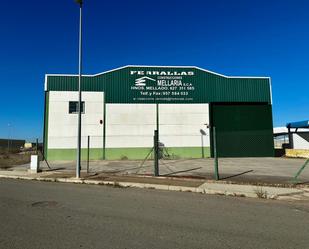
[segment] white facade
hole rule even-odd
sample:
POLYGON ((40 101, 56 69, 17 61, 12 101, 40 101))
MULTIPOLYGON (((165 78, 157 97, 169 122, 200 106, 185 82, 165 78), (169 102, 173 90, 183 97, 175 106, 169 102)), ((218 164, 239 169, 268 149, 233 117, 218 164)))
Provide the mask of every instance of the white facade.
MULTIPOLYGON (((152 147, 154 131, 156 128, 156 104, 106 104, 106 148, 133 148, 152 147)), ((209 108, 208 104, 159 104, 159 129, 160 141, 167 147, 201 147, 201 136, 200 129, 204 130, 207 134, 203 136, 203 143, 204 147, 210 147, 209 132, 205 124, 209 124, 209 108)), ((77 142, 77 122, 78 114, 69 114, 69 101, 78 101, 78 92, 50 91, 49 96, 48 139, 48 149, 69 149, 76 148, 77 142)), ((104 125, 99 122, 104 119, 104 93, 100 92, 82 92, 82 99, 85 103, 85 111, 82 115, 82 147, 87 148, 87 136, 91 136, 91 148, 103 148, 104 125)))
POLYGON ((201 146, 201 135, 200 131, 201 129, 206 132, 206 136, 203 136, 203 143, 205 147, 210 147, 209 134, 209 130, 207 129, 205 124, 209 124, 209 108, 208 104, 160 104, 159 107, 160 141, 163 142, 166 147, 197 147, 201 146))
POLYGON ((145 147, 152 147, 153 141, 153 133, 155 129, 156 125, 156 106, 153 104, 106 104, 106 148, 122 148, 145 147))
MULTIPOLYGON (((76 148, 77 144, 77 124, 78 114, 69 114, 69 101, 78 101, 78 92, 50 91, 49 95, 48 140, 48 149, 55 149, 76 148)), ((87 148, 87 135, 91 136, 91 144, 92 148, 102 148, 103 144, 103 124, 100 124, 100 120, 103 120, 103 114, 104 106, 103 101, 104 97, 102 92, 82 92, 82 99, 85 103, 85 113, 82 114, 82 147, 87 148)))
POLYGON ((293 143, 294 149, 309 149, 309 142, 307 141, 299 135, 297 134, 293 134, 293 143))
MULTIPOLYGON (((106 148, 152 147, 154 131, 156 128, 156 104, 106 104, 106 148)), ((209 109, 208 104, 159 104, 159 133, 160 141, 167 147, 196 147, 201 146, 201 136, 200 129, 203 129, 207 135, 203 137, 205 147, 209 147, 209 131, 204 124, 209 123, 209 109)))

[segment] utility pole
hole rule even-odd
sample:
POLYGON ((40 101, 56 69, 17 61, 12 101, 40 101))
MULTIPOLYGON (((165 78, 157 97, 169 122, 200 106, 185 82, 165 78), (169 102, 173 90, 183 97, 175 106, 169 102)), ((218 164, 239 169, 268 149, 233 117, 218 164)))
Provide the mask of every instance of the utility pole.
POLYGON ((8 125, 8 139, 7 150, 9 155, 10 149, 10 135, 11 137, 10 132, 10 126, 11 126, 9 122, 8 125))
POLYGON ((81 92, 81 88, 82 68, 82 10, 83 0, 76 0, 76 3, 78 3, 80 8, 79 28, 79 67, 78 86, 78 130, 77 149, 77 153, 76 172, 76 178, 80 178, 81 162, 81 107, 82 103, 81 99, 82 99, 81 92))

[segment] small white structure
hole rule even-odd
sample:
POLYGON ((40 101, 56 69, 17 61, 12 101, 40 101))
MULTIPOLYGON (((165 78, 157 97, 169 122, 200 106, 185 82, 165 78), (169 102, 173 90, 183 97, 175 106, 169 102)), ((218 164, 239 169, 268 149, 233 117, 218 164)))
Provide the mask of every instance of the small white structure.
POLYGON ((39 160, 38 155, 31 155, 31 159, 29 172, 32 173, 38 173, 40 171, 39 168, 39 160))

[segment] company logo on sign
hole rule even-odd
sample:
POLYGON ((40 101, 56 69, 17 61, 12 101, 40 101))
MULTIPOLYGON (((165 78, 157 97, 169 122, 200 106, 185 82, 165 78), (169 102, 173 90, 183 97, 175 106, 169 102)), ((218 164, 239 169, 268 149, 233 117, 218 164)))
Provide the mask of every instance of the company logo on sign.
POLYGON ((143 77, 135 79, 135 86, 146 86, 146 83, 152 81, 156 81, 156 80, 146 76, 143 77))

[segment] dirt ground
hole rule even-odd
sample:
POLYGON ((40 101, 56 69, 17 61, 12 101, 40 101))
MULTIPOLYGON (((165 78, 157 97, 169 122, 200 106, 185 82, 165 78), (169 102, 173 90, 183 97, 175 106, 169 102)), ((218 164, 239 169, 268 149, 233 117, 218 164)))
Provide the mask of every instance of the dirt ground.
POLYGON ((27 152, 28 153, 13 153, 7 154, 9 153, 4 153, 0 154, 0 169, 9 169, 14 166, 19 165, 25 164, 30 162, 30 159, 31 153, 27 152))

